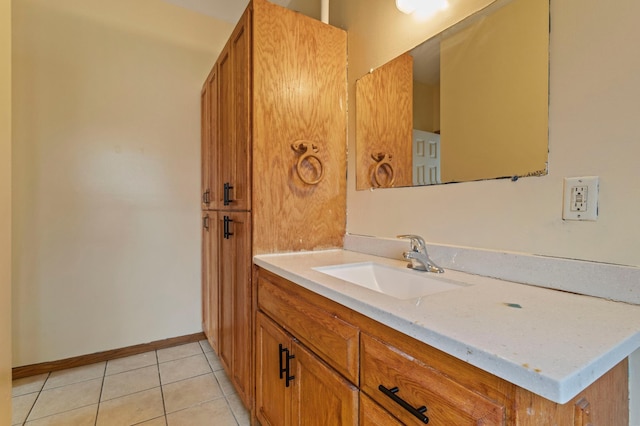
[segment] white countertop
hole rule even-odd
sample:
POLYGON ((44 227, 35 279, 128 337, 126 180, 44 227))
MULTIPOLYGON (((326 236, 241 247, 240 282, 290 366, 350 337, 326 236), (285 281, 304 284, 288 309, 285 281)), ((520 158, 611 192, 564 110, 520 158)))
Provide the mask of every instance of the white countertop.
POLYGON ((254 256, 254 263, 299 285, 488 372, 557 403, 566 403, 640 346, 640 306, 494 279, 450 270, 440 277, 472 285, 453 290, 407 300, 400 300, 327 275, 311 268, 341 264, 371 261, 404 268, 407 262, 339 249, 335 250, 254 256), (521 307, 509 307, 510 303, 521 307))

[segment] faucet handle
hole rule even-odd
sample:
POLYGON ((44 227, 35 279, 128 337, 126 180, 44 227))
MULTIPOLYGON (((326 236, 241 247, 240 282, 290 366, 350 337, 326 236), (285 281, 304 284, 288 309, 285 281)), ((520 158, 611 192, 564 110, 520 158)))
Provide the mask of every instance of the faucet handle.
POLYGON ((405 235, 398 235, 397 238, 405 239, 409 239, 411 243, 411 247, 412 251, 421 252, 426 252, 426 244, 424 240, 421 236, 409 234, 405 235))

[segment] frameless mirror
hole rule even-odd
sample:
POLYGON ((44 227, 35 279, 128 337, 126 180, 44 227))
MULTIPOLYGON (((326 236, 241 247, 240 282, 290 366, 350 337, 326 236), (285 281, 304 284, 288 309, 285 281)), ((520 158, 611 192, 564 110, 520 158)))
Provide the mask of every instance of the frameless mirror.
POLYGON ((547 174, 548 138, 548 82, 549 2, 538 0, 500 0, 359 79, 356 84, 356 186, 358 190, 380 187, 398 187, 541 175, 547 174))

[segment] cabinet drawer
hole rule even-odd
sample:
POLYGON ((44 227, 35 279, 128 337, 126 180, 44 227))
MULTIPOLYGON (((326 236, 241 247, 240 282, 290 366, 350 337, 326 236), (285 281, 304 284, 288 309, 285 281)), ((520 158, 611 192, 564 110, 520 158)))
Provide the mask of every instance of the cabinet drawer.
POLYGON ((265 274, 261 271, 258 280, 258 307, 264 312, 341 374, 353 383, 358 385, 359 355, 359 329, 339 318, 335 315, 320 308, 302 294, 290 290, 288 282, 275 276, 265 274))
POLYGON ((360 393, 359 406, 359 426, 378 426, 382 425, 389 426, 402 426, 401 422, 393 417, 391 414, 381 407, 364 393, 360 393))
POLYGON ((395 398, 400 398, 415 409, 424 406, 428 407, 424 414, 429 418, 428 423, 435 426, 442 425, 505 425, 505 410, 503 406, 472 391, 411 356, 363 333, 361 337, 361 390, 367 394, 405 424, 425 424, 378 387, 383 386, 388 389, 398 388, 394 394, 395 398))

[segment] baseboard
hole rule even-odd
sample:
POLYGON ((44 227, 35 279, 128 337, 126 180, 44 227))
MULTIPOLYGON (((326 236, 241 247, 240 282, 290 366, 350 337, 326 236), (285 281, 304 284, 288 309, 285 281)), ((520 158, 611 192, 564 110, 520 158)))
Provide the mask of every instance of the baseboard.
POLYGON ((204 332, 165 339, 147 343, 135 345, 123 348, 104 351, 91 354, 68 358, 61 360, 16 367, 12 368, 12 376, 13 380, 59 370, 87 365, 95 363, 138 354, 188 343, 195 342, 206 339, 204 332))

